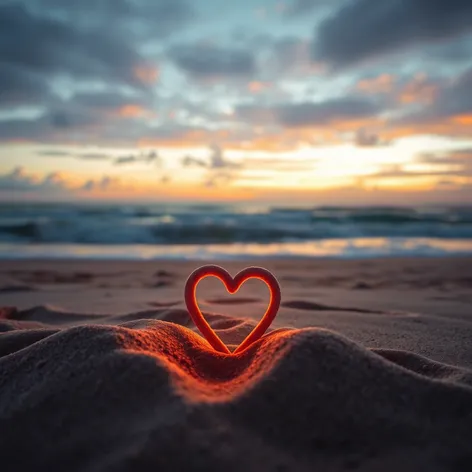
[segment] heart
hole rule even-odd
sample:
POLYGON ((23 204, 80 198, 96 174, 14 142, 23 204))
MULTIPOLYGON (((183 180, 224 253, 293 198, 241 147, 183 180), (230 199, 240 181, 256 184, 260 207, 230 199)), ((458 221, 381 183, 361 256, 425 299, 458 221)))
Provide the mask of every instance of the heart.
POLYGON ((281 300, 281 291, 279 283, 273 274, 264 268, 256 267, 248 267, 237 274, 234 278, 223 268, 215 265, 206 265, 197 269, 191 274, 187 280, 185 288, 185 300, 188 311, 195 324, 205 338, 216 351, 227 354, 231 354, 231 352, 218 336, 205 319, 198 305, 196 294, 197 284, 206 277, 216 277, 223 283, 227 291, 231 294, 235 294, 245 282, 250 279, 258 279, 266 283, 270 291, 270 298, 268 307, 264 315, 252 332, 245 338, 232 354, 240 352, 256 341, 264 334, 271 324, 277 314, 281 300))

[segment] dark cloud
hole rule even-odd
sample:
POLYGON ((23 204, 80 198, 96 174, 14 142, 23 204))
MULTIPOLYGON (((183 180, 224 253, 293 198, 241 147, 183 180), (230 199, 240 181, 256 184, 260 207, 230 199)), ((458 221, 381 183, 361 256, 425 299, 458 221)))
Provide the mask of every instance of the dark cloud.
POLYGON ((217 187, 221 185, 230 183, 238 175, 239 171, 243 166, 241 164, 233 162, 225 157, 222 149, 217 145, 212 145, 210 148, 210 152, 208 168, 209 170, 206 176, 203 185, 208 188, 217 187))
POLYGON ((472 148, 470 149, 465 149, 442 153, 424 153, 417 157, 417 162, 421 164, 425 164, 433 168, 438 167, 442 169, 442 175, 451 175, 451 174, 464 177, 472 177, 472 148))
POLYGON ((188 155, 184 156, 181 162, 183 167, 207 167, 208 163, 205 161, 201 159, 188 155))
POLYGON ((240 165, 229 160, 225 157, 222 149, 218 145, 213 145, 210 149, 210 160, 209 167, 212 169, 236 169, 240 167, 240 165))
POLYGON ((42 150, 44 151, 39 151, 35 154, 42 156, 53 157, 67 157, 74 158, 91 161, 95 161, 106 160, 110 159, 110 156, 106 154, 98 152, 74 152, 62 150, 42 150))
POLYGON ((17 167, 10 171, 0 176, 0 192, 4 192, 11 197, 13 193, 18 194, 25 194, 46 197, 44 198, 63 196, 69 196, 78 191, 103 191, 110 190, 114 188, 122 187, 120 180, 114 177, 106 176, 96 179, 89 180, 77 187, 68 185, 65 179, 57 172, 52 172, 42 177, 37 177, 29 173, 22 167, 17 167))
POLYGON ((98 161, 111 160, 116 165, 122 165, 136 163, 140 162, 148 164, 153 163, 157 165, 161 164, 161 158, 156 151, 151 151, 134 155, 133 154, 116 157, 102 152, 78 152, 59 150, 46 150, 37 152, 38 155, 53 157, 67 157, 90 161, 98 161))
POLYGON ((51 80, 66 77, 75 82, 92 80, 107 83, 108 87, 125 85, 138 89, 147 88, 157 75, 154 64, 148 62, 140 51, 145 37, 156 40, 175 32, 193 16, 191 6, 184 0, 116 0, 68 2, 61 0, 13 0, 0 3, 0 107, 39 104, 50 101, 56 89, 51 88, 51 80))
POLYGON ((363 128, 362 128, 357 131, 355 138, 355 144, 359 147, 377 147, 386 146, 390 144, 390 142, 382 139, 378 134, 369 131, 363 128))
MULTIPOLYGON (((105 133, 107 129, 112 130, 118 136, 125 136, 132 131, 139 131, 136 126, 132 126, 130 122, 139 120, 139 116, 127 116, 123 112, 130 108, 145 112, 147 107, 151 106, 151 99, 148 93, 131 93, 103 91, 76 94, 66 100, 57 99, 44 106, 41 114, 35 118, 20 119, 16 118, 0 120, 0 139, 5 141, 21 139, 46 142, 56 142, 73 140, 80 141, 85 141, 92 132, 96 136, 105 133), (120 121, 124 123, 116 123, 120 121)), ((140 126, 141 132, 146 130, 146 126, 140 126)), ((0 104, 2 94, 0 90, 0 104)))
POLYGON ((288 128, 294 128, 318 125, 329 125, 336 121, 341 120, 363 118, 373 116, 382 109, 381 104, 369 98, 360 98, 347 96, 319 102, 310 102, 290 103, 268 107, 253 105, 241 106, 237 108, 237 114, 241 119, 253 122, 260 123, 274 122, 288 128))
POLYGON ((134 163, 138 161, 138 157, 136 156, 131 155, 129 156, 121 156, 115 159, 114 162, 115 165, 125 165, 134 163))
POLYGON ((381 109, 373 101, 357 98, 343 97, 345 98, 334 99, 316 103, 312 103, 308 102, 288 105, 279 108, 278 113, 279 119, 282 124, 288 127, 298 127, 323 124, 339 120, 368 117, 373 115, 381 109))
POLYGON ((183 167, 197 167, 206 168, 210 170, 237 169, 241 167, 241 165, 232 161, 227 159, 224 155, 224 153, 220 146, 216 145, 212 145, 209 149, 209 156, 208 160, 202 159, 188 155, 183 158, 181 162, 183 167))
POLYGON ((206 169, 203 185, 208 188, 216 187, 222 184, 232 181, 243 167, 243 164, 234 162, 225 157, 223 149, 217 145, 212 145, 209 149, 209 155, 207 160, 202 159, 188 155, 183 158, 181 162, 183 167, 194 167, 206 169))
POLYGON ((340 66, 350 64, 414 46, 421 43, 446 41, 472 30, 472 2, 468 0, 390 0, 386 1, 370 0, 353 0, 337 10, 334 14, 321 23, 312 44, 314 58, 340 66))
POLYGON ((304 17, 309 14, 318 9, 327 5, 335 3, 338 3, 342 0, 294 0, 288 4, 284 11, 286 17, 304 17))
POLYGON ((467 115, 472 114, 472 69, 469 69, 456 78, 451 80, 439 87, 435 100, 431 103, 418 111, 408 111, 392 121, 392 125, 432 125, 443 120, 462 115, 467 115))
POLYGON ((438 153, 424 153, 419 155, 415 158, 414 163, 424 166, 420 169, 410 170, 399 164, 389 165, 383 166, 380 171, 368 177, 376 179, 389 178, 407 178, 430 177, 472 177, 472 149, 463 149, 454 151, 438 153))
POLYGON ((148 154, 143 157, 143 160, 148 163, 156 163, 160 165, 162 162, 162 160, 159 154, 155 151, 150 151, 148 154))
POLYGON ((265 62, 262 63, 265 76, 271 76, 276 83, 282 76, 286 77, 294 74, 298 74, 299 78, 304 78, 309 74, 313 74, 313 65, 310 53, 310 42, 308 39, 296 36, 284 36, 280 37, 272 38, 267 47, 267 52, 265 55, 265 62))
POLYGON ((99 121, 99 117, 91 113, 86 110, 78 109, 74 107, 63 107, 46 112, 42 119, 45 123, 50 125, 55 130, 67 130, 80 128, 85 126, 89 126, 93 125, 99 121))
POLYGON ((65 74, 75 78, 111 79, 137 85, 138 81, 134 75, 134 69, 142 63, 142 59, 137 51, 118 32, 108 28, 81 29, 74 23, 34 13, 24 5, 18 2, 0 5, 0 63, 3 71, 4 65, 15 66, 31 72, 41 73, 48 77, 52 74, 65 74))
POLYGON ((173 34, 196 15, 190 1, 182 0, 82 0, 78 2, 70 2, 63 0, 29 0, 22 2, 28 4, 35 12, 46 10, 55 16, 63 18, 69 21, 73 21, 85 26, 89 25, 93 26, 107 24, 128 35, 132 34, 142 37, 150 36, 160 38, 173 34))
POLYGON ((3 141, 28 140, 41 141, 44 137, 43 131, 46 127, 42 118, 38 119, 8 119, 0 120, 0 140, 3 141))
POLYGON ((0 110, 4 107, 18 107, 24 105, 38 105, 43 103, 49 99, 50 95, 49 86, 42 77, 35 73, 14 65, 2 63, 0 57, 0 110))
POLYGON ((114 165, 125 165, 137 163, 141 162, 149 164, 154 163, 160 165, 161 161, 160 157, 156 151, 151 151, 146 154, 132 155, 128 155, 120 156, 114 159, 114 165))
POLYGON ((84 153, 78 153, 73 156, 76 157, 76 158, 89 161, 101 161, 108 160, 109 156, 105 154, 97 152, 86 152, 84 153))
POLYGON ((21 192, 39 192, 64 191, 67 187, 59 174, 54 172, 47 175, 43 179, 38 180, 26 173, 23 167, 17 167, 10 172, 0 176, 0 191, 21 192))
POLYGON ((433 103, 432 108, 436 114, 442 114, 450 116, 472 112, 472 67, 454 80, 450 85, 443 87, 443 88, 438 95, 437 100, 433 103))
POLYGON ((68 151, 56 150, 45 150, 43 151, 38 151, 36 154, 40 156, 55 157, 70 157, 74 155, 68 151))
POLYGON ((431 45, 428 49, 428 55, 427 59, 429 59, 434 63, 438 61, 444 62, 463 63, 468 61, 472 56, 472 39, 471 35, 466 37, 462 37, 450 42, 431 45))
POLYGON ((231 48, 227 48, 203 44, 189 44, 187 45, 182 45, 171 48, 168 53, 169 58, 182 70, 189 75, 197 79, 203 79, 224 78, 228 79, 233 78, 249 77, 255 74, 256 70, 256 61, 252 52, 245 49, 231 48))
POLYGON ((120 183, 119 179, 108 176, 103 176, 102 178, 96 179, 91 179, 87 181, 81 186, 79 190, 90 192, 95 190, 102 191, 110 190, 112 188, 119 185, 120 183))
POLYGON ((390 165, 383 166, 381 170, 376 173, 372 175, 368 176, 368 178, 373 179, 386 179, 409 178, 430 177, 450 175, 456 175, 456 171, 446 170, 429 170, 413 171, 405 169, 403 165, 396 164, 390 165))

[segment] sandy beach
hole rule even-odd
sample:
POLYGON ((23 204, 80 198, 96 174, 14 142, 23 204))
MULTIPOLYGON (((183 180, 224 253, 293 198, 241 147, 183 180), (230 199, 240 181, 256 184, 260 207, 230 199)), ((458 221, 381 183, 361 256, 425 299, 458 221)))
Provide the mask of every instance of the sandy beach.
MULTIPOLYGON (((216 353, 198 333, 185 308, 183 292, 186 279, 200 262, 22 261, 0 262, 0 453, 6 470, 117 470, 259 470, 466 471, 471 467, 472 419, 472 259, 462 258, 331 260, 264 260, 257 263, 276 274, 282 288, 282 305, 270 332, 242 353, 230 356, 216 353)), ((229 296, 219 281, 206 279, 198 286, 198 299, 206 318, 224 342, 233 350, 253 328, 267 307, 268 289, 259 281, 248 281, 236 295, 229 296)), ((232 275, 251 263, 220 262, 232 275)))

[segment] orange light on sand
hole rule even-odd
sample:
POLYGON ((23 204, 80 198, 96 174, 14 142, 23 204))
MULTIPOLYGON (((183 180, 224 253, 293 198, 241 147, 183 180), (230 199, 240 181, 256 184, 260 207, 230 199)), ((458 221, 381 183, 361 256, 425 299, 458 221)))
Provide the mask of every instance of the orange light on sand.
POLYGON ((242 351, 261 338, 271 324, 277 314, 281 300, 281 291, 279 283, 273 274, 264 268, 256 267, 250 267, 243 270, 237 274, 234 278, 224 269, 215 265, 206 265, 195 270, 189 277, 186 283, 185 290, 185 300, 189 313, 195 324, 205 338, 216 351, 226 354, 236 354, 242 351), (223 283, 227 291, 231 294, 235 294, 245 282, 250 279, 257 279, 266 283, 270 291, 270 298, 267 310, 260 321, 254 329, 232 353, 215 332, 205 319, 198 305, 196 294, 197 286, 199 282, 208 277, 216 277, 223 283))

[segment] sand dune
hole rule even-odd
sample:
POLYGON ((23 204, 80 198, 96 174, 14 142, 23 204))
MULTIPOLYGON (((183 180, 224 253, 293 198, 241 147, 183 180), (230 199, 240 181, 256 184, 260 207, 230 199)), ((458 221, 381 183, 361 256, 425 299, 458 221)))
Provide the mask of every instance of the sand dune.
MULTIPOLYGON (((5 309, 1 312, 0 359, 0 452, 2 470, 95 471, 215 470, 374 471, 467 471, 472 467, 472 370, 435 362, 415 354, 397 350, 369 350, 342 336, 326 330, 309 328, 272 331, 245 351, 233 357, 217 353, 194 330, 185 310, 176 308, 118 315, 99 315, 62 312, 44 306, 28 310, 5 309)), ((234 347, 255 325, 250 320, 207 314, 210 323, 225 342, 234 347)))

